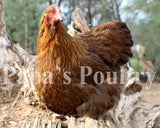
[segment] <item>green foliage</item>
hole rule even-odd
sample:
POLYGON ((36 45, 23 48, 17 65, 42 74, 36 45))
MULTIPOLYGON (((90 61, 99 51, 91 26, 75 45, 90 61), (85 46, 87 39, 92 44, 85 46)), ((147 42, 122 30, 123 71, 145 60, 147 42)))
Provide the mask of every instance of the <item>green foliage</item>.
POLYGON ((147 51, 145 52, 147 53, 146 55, 147 59, 153 60, 154 63, 158 71, 160 71, 160 65, 158 65, 160 62, 160 45, 159 40, 160 42, 160 35, 159 37, 160 31, 160 13, 159 15, 160 10, 159 5, 160 7, 160 1, 158 0, 130 0, 130 4, 128 1, 128 4, 126 8, 124 9, 128 12, 126 21, 130 29, 131 29, 134 40, 135 43, 144 45, 145 46, 147 51))
POLYGON ((37 40, 38 28, 40 18, 42 11, 43 10, 39 8, 39 4, 37 4, 43 0, 6 0, 4 2, 5 16, 5 20, 7 27, 8 34, 12 41, 13 41, 16 43, 20 43, 21 46, 25 48, 29 51, 31 52, 35 51, 36 41, 37 40), (26 30, 26 23, 27 25, 27 29, 29 30, 26 30), (24 43, 26 42, 27 44, 24 43), (27 36, 27 40, 26 38, 27 36))
POLYGON ((20 17, 23 17, 23 13, 22 12, 23 8, 23 4, 22 2, 18 2, 19 0, 10 1, 10 0, 7 1, 7 0, 4 1, 5 17, 5 21, 7 26, 7 30, 11 39, 14 41, 17 40, 17 42, 21 42, 24 38, 22 31, 24 31, 24 19, 20 17))
POLYGON ((142 65, 140 62, 130 62, 131 67, 133 67, 135 72, 143 72, 142 65))

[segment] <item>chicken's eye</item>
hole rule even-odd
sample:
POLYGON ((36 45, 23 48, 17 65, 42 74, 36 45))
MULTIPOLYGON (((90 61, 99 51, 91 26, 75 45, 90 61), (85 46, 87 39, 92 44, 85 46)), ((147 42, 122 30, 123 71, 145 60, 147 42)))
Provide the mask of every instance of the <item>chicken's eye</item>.
POLYGON ((49 11, 49 15, 53 14, 51 13, 53 12, 49 11))

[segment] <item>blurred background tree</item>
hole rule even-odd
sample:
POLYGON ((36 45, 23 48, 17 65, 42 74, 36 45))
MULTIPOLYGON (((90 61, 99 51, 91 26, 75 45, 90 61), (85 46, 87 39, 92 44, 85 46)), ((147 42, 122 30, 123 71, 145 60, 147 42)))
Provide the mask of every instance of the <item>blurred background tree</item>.
POLYGON ((73 13, 76 7, 77 9, 78 7, 82 9, 87 19, 89 24, 96 24, 102 23, 113 20, 118 19, 120 19, 119 8, 120 5, 122 0, 94 0, 96 1, 88 0, 45 0, 47 1, 39 0, 6 0, 4 1, 5 15, 5 21, 7 26, 7 30, 10 38, 13 42, 18 43, 29 52, 34 55, 36 51, 36 43, 38 32, 38 27, 40 18, 44 9, 50 5, 52 4, 56 4, 60 6, 62 10, 62 14, 64 21, 64 25, 67 26, 73 19, 73 13), (93 19, 95 22, 93 23, 93 19))
POLYGON ((126 21, 128 25, 132 32, 134 42, 137 44, 143 44, 141 45, 145 46, 146 54, 144 58, 148 60, 152 60, 155 66, 157 71, 160 71, 160 0, 130 0, 127 5, 128 6, 124 7, 123 11, 126 15, 125 21, 126 21))
POLYGON ((156 67, 156 69, 160 71, 160 42, 159 44, 160 38, 160 16, 159 14, 160 10, 159 5, 160 7, 160 1, 158 0, 99 0, 93 0, 95 1, 89 0, 44 0, 4 0, 5 16, 5 20, 7 27, 8 33, 11 40, 16 43, 20 43, 20 45, 33 55, 36 51, 36 43, 38 32, 38 27, 40 18, 44 9, 52 4, 56 4, 60 6, 62 13, 63 19, 63 23, 66 27, 70 23, 73 18, 75 8, 81 8, 89 24, 92 26, 107 22, 107 21, 120 20, 125 21, 129 27, 132 33, 134 42, 136 44, 140 44, 144 46, 146 50, 146 54, 145 59, 153 60, 152 61, 156 67))

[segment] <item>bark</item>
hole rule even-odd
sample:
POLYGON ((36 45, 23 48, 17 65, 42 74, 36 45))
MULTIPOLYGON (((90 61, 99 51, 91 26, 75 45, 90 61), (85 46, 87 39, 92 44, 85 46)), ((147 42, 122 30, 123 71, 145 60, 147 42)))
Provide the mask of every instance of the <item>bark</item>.
POLYGON ((13 50, 10 50, 11 43, 9 39, 8 38, 7 34, 6 27, 4 20, 3 4, 3 0, 0 0, 0 52, 1 50, 0 55, 0 68, 1 68, 5 65, 3 64, 8 64, 8 63, 13 61, 13 60, 17 59, 17 56, 11 51, 13 50))
POLYGON ((0 36, 2 37, 6 37, 7 34, 5 25, 4 20, 3 6, 3 0, 0 0, 0 29, 1 27, 0 36))
POLYGON ((90 30, 90 29, 85 18, 84 17, 82 12, 81 9, 77 8, 74 12, 74 22, 70 23, 72 24, 67 26, 69 30, 68 33, 73 36, 76 36, 76 34, 85 32, 90 30))

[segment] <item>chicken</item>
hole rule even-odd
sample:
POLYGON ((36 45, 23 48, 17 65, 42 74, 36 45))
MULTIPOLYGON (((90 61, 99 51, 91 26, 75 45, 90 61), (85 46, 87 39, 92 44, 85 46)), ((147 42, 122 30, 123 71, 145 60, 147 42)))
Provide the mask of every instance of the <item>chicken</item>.
MULTIPOLYGON (((92 118, 96 118, 104 114, 108 110, 115 106, 119 100, 122 87, 122 84, 115 84, 106 82, 106 79, 113 79, 113 71, 119 72, 121 66, 128 62, 129 56, 132 56, 131 47, 133 44, 130 32, 125 23, 118 21, 110 22, 93 27, 90 31, 80 34, 76 38, 69 35, 66 31, 64 27, 61 22, 62 18, 60 12, 61 12, 60 8, 56 5, 52 5, 44 11, 40 21, 39 28, 38 38, 37 43, 37 56, 35 62, 35 69, 34 84, 36 92, 40 102, 47 106, 47 108, 59 114, 77 116, 87 116, 92 118), (107 77, 106 72, 111 73, 110 78, 107 77), (103 82, 102 73, 105 79, 103 82)), ((119 78, 116 79, 119 81, 119 78)))

